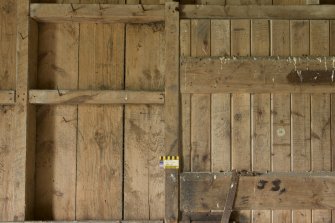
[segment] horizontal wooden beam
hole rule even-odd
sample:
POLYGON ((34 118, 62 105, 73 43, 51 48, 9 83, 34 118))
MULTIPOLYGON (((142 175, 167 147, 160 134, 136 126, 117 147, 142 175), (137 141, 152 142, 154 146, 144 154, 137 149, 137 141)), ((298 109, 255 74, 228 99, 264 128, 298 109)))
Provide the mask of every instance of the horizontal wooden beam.
POLYGON ((15 102, 15 91, 9 90, 0 90, 0 105, 7 105, 14 104, 15 102))
POLYGON ((36 3, 30 5, 30 16, 39 22, 57 23, 62 22, 78 22, 107 23, 148 23, 164 21, 164 5, 129 5, 95 4, 40 4, 36 3))
POLYGON ((9 223, 163 223, 163 219, 162 221, 156 220, 136 220, 132 220, 126 221, 128 220, 122 221, 117 221, 99 220, 87 220, 83 221, 26 221, 14 222, 16 221, 10 222, 6 222, 9 223))
POLYGON ((208 57, 206 58, 184 58, 181 62, 181 89, 182 93, 218 93, 223 92, 232 93, 236 92, 259 93, 276 92, 299 93, 335 93, 335 67, 334 69, 335 58, 301 57, 289 57, 285 58, 273 57, 220 57, 208 57))
POLYGON ((274 6, 270 5, 250 5, 246 6, 212 5, 182 5, 181 8, 181 15, 180 15, 182 19, 199 19, 203 18, 212 19, 285 19, 289 20, 292 19, 296 20, 307 19, 335 19, 335 6, 329 5, 299 5, 283 6, 278 5, 274 6))
MULTIPOLYGON (((309 174, 305 173, 297 174, 298 173, 288 174, 265 174, 257 176, 241 176, 239 181, 234 210, 263 209, 335 209, 335 173, 330 172, 329 175, 322 173, 309 174)), ((200 213, 222 211, 230 186, 231 176, 225 173, 183 173, 180 180, 181 184, 181 210, 186 213, 200 213)))
POLYGON ((29 102, 32 104, 164 104, 164 92, 135 91, 128 91, 100 90, 29 90, 29 102))

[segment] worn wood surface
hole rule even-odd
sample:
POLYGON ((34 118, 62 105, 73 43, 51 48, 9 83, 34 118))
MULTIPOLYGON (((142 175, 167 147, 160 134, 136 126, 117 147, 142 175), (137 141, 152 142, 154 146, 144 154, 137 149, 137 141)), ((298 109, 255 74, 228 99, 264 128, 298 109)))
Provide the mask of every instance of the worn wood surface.
POLYGON ((1 78, 0 87, 0 100, 3 103, 0 107, 0 221, 8 221, 13 220, 15 215, 14 198, 15 189, 13 186, 13 179, 15 172, 13 162, 15 155, 13 149, 15 145, 14 142, 15 137, 14 133, 15 125, 15 110, 14 106, 8 106, 3 104, 14 103, 15 97, 15 91, 8 91, 8 89, 15 89, 16 63, 16 29, 16 0, 12 0, 10 1, 0 1, 0 80, 1 78))
MULTIPOLYGON (((122 218, 122 182, 123 170, 122 166, 123 156, 123 106, 119 105, 103 105, 99 106, 91 105, 83 105, 78 107, 77 160, 76 205, 76 219, 83 220, 88 219, 105 220, 122 218)), ((123 24, 110 25, 100 24, 80 24, 79 67, 79 89, 99 89, 120 90, 124 88, 124 48, 125 28, 123 24)))
MULTIPOLYGON (((37 115, 36 173, 35 219, 42 220, 71 220, 75 218, 76 176, 76 162, 72 161, 77 159, 77 106, 73 105, 58 105, 52 106, 46 105, 37 108, 37 115)), ((79 25, 75 24, 39 24, 39 46, 38 89, 69 89, 76 90, 78 86, 78 81, 79 25)))
MULTIPOLYGON (((334 60, 330 57, 324 58, 308 57, 274 57, 270 58, 266 57, 205 57, 203 58, 184 58, 181 62, 181 89, 182 93, 209 93, 232 92, 246 92, 255 93, 278 92, 306 93, 311 92, 333 92, 334 88, 331 81, 324 83, 305 83, 303 78, 301 83, 295 83, 293 85, 287 77, 291 71, 298 70, 305 70, 308 68, 311 70, 325 70, 326 65, 330 70, 334 60)), ((316 71, 315 76, 318 75, 316 71)))
MULTIPOLYGON (((29 102, 33 104, 164 104, 164 92, 157 91, 153 92, 147 91, 128 91, 102 90, 29 90, 29 102)), ((6 99, 9 101, 10 98, 6 99)), ((12 94, 13 94, 12 92, 8 92, 12 94)))
MULTIPOLYGON (((240 178, 234 210, 253 209, 293 209, 308 208, 333 209, 334 205, 335 179, 333 173, 329 172, 327 177, 327 173, 321 173, 313 175, 295 173, 289 174, 285 173, 279 174, 267 174, 259 176, 241 176, 240 178)), ((209 210, 223 210, 225 200, 223 199, 227 195, 230 185, 231 176, 224 173, 183 173, 181 176, 181 209, 186 212, 209 212, 209 210)))
POLYGON ((335 6, 326 5, 320 6, 313 5, 303 6, 281 6, 263 5, 259 6, 253 5, 242 6, 238 6, 210 5, 204 5, 200 6, 196 5, 181 5, 181 18, 184 19, 293 19, 291 20, 298 19, 334 19, 335 17, 334 13, 333 13, 335 6))
POLYGON ((39 22, 57 23, 62 22, 81 22, 88 23, 86 22, 97 23, 143 23, 160 22, 164 21, 164 7, 157 5, 118 5, 96 4, 31 4, 30 13, 31 17, 39 22))
MULTIPOLYGON (((124 169, 124 219, 128 220, 137 219, 160 219, 164 218, 165 196, 164 187, 165 183, 164 170, 159 168, 159 157, 165 153, 164 142, 164 110, 163 106, 155 105, 125 105, 125 139, 124 150, 125 154, 124 169)), ((164 89, 165 59, 165 41, 164 24, 157 23, 150 25, 127 25, 126 30, 126 71, 125 84, 126 90, 140 90, 161 91, 164 89)))

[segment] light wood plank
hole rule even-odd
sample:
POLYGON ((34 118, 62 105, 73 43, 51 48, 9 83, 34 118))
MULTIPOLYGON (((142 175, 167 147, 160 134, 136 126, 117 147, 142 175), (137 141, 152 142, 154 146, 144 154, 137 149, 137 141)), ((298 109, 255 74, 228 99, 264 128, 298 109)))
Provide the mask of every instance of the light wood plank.
POLYGON ((206 20, 204 19, 202 20, 191 20, 191 56, 209 56, 210 54, 210 20, 206 20))
MULTIPOLYGON (((276 173, 262 174, 258 176, 240 176, 238 189, 234 209, 239 210, 253 209, 260 210, 266 208, 273 209, 297 209, 302 208, 306 209, 317 208, 332 209, 335 205, 334 199, 335 181, 334 173, 330 172, 316 172, 312 174, 300 173, 276 173)), ((207 213, 211 210, 223 210, 225 200, 221 198, 226 196, 230 187, 231 174, 223 173, 183 173, 181 176, 181 209, 188 214, 191 212, 200 213, 207 213)))
POLYGON ((33 104, 164 104, 164 92, 157 91, 153 92, 147 91, 126 91, 118 90, 120 91, 110 90, 29 90, 29 102, 33 104))
POLYGON ((15 102, 15 91, 5 90, 0 90, 0 105, 7 105, 14 104, 15 102))
POLYGON ((214 172, 227 171, 231 169, 231 94, 213 94, 211 97, 211 155, 212 171, 214 172))
POLYGON ((230 20, 211 20, 211 56, 230 56, 230 40, 230 20))
POLYGON ((231 55, 234 56, 249 56, 250 54, 250 20, 232 20, 231 23, 231 55))
POLYGON ((239 92, 262 93, 276 92, 287 93, 315 93, 335 92, 332 84, 332 71, 329 69, 325 70, 325 63, 328 68, 332 67, 333 59, 329 57, 324 59, 313 57, 308 58, 304 57, 208 57, 202 57, 198 58, 183 58, 181 62, 181 93, 210 93, 239 92), (323 81, 319 78, 315 78, 320 71, 324 72, 323 81), (296 71, 301 71, 301 80, 296 71), (306 71, 308 66, 310 72, 306 71))
POLYGON ((97 4, 41 4, 35 3, 30 5, 30 16, 38 22, 57 23, 63 22, 104 23, 145 23, 160 22, 164 21, 164 6, 156 5, 119 5, 97 4))
POLYGON ((275 210, 277 211, 273 211, 272 218, 272 223, 291 223, 292 217, 292 211, 288 210, 275 210))
MULTIPOLYGON (((182 171, 187 172, 191 170, 191 94, 182 94, 181 96, 182 128, 182 158, 183 156, 182 163, 182 167, 183 165, 182 171)), ((191 24, 190 20, 180 20, 180 56, 191 56, 191 24)))
MULTIPOLYGON (((119 105, 112 106, 108 105, 97 106, 91 105, 78 106, 78 128, 80 132, 78 136, 77 161, 77 174, 76 219, 82 220, 89 219, 104 220, 122 218, 122 188, 123 132, 123 107, 119 105)), ((115 25, 93 24, 80 24, 79 79, 79 89, 102 89, 119 90, 124 88, 124 24, 115 25)))
POLYGON ((273 0, 273 5, 303 5, 305 4, 307 0, 273 0))
POLYGON ((310 28, 309 21, 307 20, 293 20, 291 21, 290 22, 290 31, 291 51, 291 55, 294 56, 308 56, 310 52, 310 35, 309 37, 310 28))
MULTIPOLYGON (((165 56, 165 86, 166 102, 164 108, 165 134, 165 155, 174 156, 179 155, 181 142, 180 137, 180 116, 181 108, 180 110, 179 77, 179 58, 180 53, 179 44, 180 32, 179 7, 179 3, 175 2, 167 2, 165 5, 165 49, 166 47, 165 56)), ((170 223, 177 223, 179 219, 179 169, 175 170, 165 170, 165 222, 170 223)))
POLYGON ((15 117, 15 139, 13 151, 13 161, 12 159, 14 175, 11 182, 15 192, 13 197, 14 217, 15 220, 23 220, 28 218, 32 218, 34 205, 34 188, 35 182, 34 178, 35 166, 35 139, 36 131, 35 108, 29 105, 28 93, 28 89, 36 84, 37 52, 37 39, 38 31, 37 24, 28 18, 30 0, 25 0, 17 2, 16 15, 17 26, 16 71, 16 96, 15 117))
MULTIPOLYGON (((66 106, 62 105, 44 106, 38 108, 37 113, 37 124, 36 165, 36 173, 35 218, 41 220, 71 220, 75 218, 76 174, 76 161, 77 139, 77 106, 70 105, 66 106)), ((73 24, 39 24, 39 53, 38 76, 38 89, 77 89, 78 79, 78 71, 79 25, 73 24)))
POLYGON ((313 19, 317 20, 322 19, 334 19, 335 17, 333 11, 335 10, 335 6, 331 5, 323 5, 293 6, 278 5, 274 6, 270 5, 259 5, 261 6, 253 5, 242 6, 216 5, 204 5, 200 7, 196 5, 181 5, 181 18, 184 19, 285 19, 294 20, 313 19))
MULTIPOLYGON (((164 170, 158 168, 158 157, 165 154, 164 141, 164 130, 165 126, 163 116, 164 110, 162 106, 150 105, 141 105, 137 106, 131 105, 125 105, 125 142, 124 203, 124 219, 164 219, 165 204, 165 192, 164 187, 165 183, 164 170)), ((164 47, 164 25, 159 23, 150 25, 127 25, 126 30, 126 90, 143 90, 160 91, 164 89, 165 58, 164 47)))
POLYGON ((270 21, 268 20, 252 20, 251 23, 251 52, 252 56, 269 56, 270 52, 270 21))
POLYGON ((192 146, 191 153, 191 160, 192 158, 191 167, 191 171, 196 172, 210 171, 211 166, 210 157, 210 96, 205 94, 193 94, 191 100, 191 148, 192 146))
POLYGON ((290 30, 289 21, 287 20, 271 20, 271 55, 274 56, 289 56, 290 54, 290 30))

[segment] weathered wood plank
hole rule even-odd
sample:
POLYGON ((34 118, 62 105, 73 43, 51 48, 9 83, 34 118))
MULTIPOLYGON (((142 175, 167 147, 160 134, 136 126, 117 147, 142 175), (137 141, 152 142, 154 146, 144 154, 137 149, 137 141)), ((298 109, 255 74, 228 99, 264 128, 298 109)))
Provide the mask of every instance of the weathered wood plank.
MULTIPOLYGON (((46 105, 37 107, 37 127, 36 158, 36 171, 35 175, 36 185, 35 189, 36 193, 35 198, 35 219, 42 220, 71 220, 75 218, 76 174, 76 161, 78 132, 77 129, 77 106, 73 105, 58 105, 50 106, 46 105)), ((39 44, 38 83, 38 89, 53 89, 62 88, 76 90, 78 86, 78 70, 79 24, 39 24, 39 44)))
MULTIPOLYGON (((308 173, 276 173, 265 174, 258 176, 241 176, 240 179, 234 209, 239 210, 258 209, 256 210, 269 209, 291 209, 310 208, 331 209, 335 207, 334 197, 335 189, 335 177, 333 172, 308 174, 308 173)), ((187 213, 194 212, 208 212, 211 210, 222 210, 224 206, 225 198, 228 192, 230 185, 230 180, 231 176, 225 173, 183 173, 181 176, 181 209, 187 213)))
POLYGON ((335 6, 329 5, 325 5, 321 6, 317 5, 299 6, 282 6, 278 5, 274 6, 270 5, 263 5, 233 6, 225 5, 227 6, 217 5, 181 5, 181 13, 180 15, 182 19, 286 19, 290 20, 297 19, 295 20, 308 19, 335 19, 335 13, 334 15, 335 6))
POLYGON ((34 181, 35 167, 35 149, 36 123, 35 108, 29 104, 28 93, 28 89, 31 87, 35 87, 36 82, 37 64, 37 52, 38 28, 36 23, 29 18, 29 9, 30 1, 28 0, 17 1, 17 11, 16 18, 17 22, 16 75, 16 87, 15 126, 15 148, 13 148, 13 161, 12 159, 14 173, 12 181, 11 181, 15 191, 13 198, 14 220, 24 220, 30 218, 33 216, 35 180, 34 181))
MULTIPOLYGON (((76 204, 76 219, 82 220, 91 219, 101 220, 116 219, 122 219, 122 209, 123 147, 123 105, 82 105, 78 107, 78 126, 77 161, 76 204)), ((79 89, 99 89, 120 90, 124 88, 124 50, 125 28, 124 24, 80 24, 79 69, 79 89)))
MULTIPOLYGON (((165 215, 165 192, 164 188, 165 182, 164 170, 158 168, 158 162, 159 156, 163 155, 166 151, 164 145, 164 131, 165 127, 164 120, 164 110, 163 106, 153 105, 125 105, 125 143, 124 150, 125 154, 124 171, 124 219, 163 219, 165 215)), ((164 89, 165 59, 164 44, 165 36, 163 24, 158 23, 149 25, 126 25, 126 76, 125 80, 126 90, 142 90, 161 91, 164 89)))
MULTIPOLYGON (((325 70, 325 63, 328 68, 333 67, 333 58, 301 57, 243 57, 239 58, 233 57, 207 57, 203 58, 183 58, 181 62, 181 89, 182 93, 205 93, 240 92, 261 93, 276 92, 287 93, 328 92, 335 92, 330 74, 327 83, 318 83, 318 73, 325 70), (287 76, 293 71, 298 75, 300 70, 306 71, 309 67, 309 71, 316 70, 313 78, 301 78, 302 83, 291 83, 287 76), (309 84, 303 82, 309 79, 309 84)), ((307 71, 306 75, 311 75, 307 71)))
POLYGON ((0 90, 0 104, 3 105, 7 105, 14 104, 15 102, 15 91, 7 90, 0 90))
POLYGON ((38 22, 58 22, 56 23, 65 22, 82 22, 86 23, 90 22, 95 23, 143 23, 160 22, 164 21, 164 6, 156 5, 119 5, 97 4, 41 4, 35 3, 30 5, 30 16, 38 22))
MULTIPOLYGON (((180 53, 179 44, 180 32, 179 9, 179 3, 175 2, 167 2, 165 5, 165 77, 165 86, 166 102, 164 107, 165 131, 165 155, 172 156, 179 156, 181 148, 180 147, 181 143, 180 136, 180 110, 179 77, 179 63, 180 53)), ((170 170, 165 170, 165 222, 170 223, 176 223, 179 219, 179 169, 172 169, 170 170)))
POLYGON ((118 90, 120 91, 112 90, 29 90, 29 102, 32 104, 164 104, 164 92, 158 91, 126 91, 118 90))

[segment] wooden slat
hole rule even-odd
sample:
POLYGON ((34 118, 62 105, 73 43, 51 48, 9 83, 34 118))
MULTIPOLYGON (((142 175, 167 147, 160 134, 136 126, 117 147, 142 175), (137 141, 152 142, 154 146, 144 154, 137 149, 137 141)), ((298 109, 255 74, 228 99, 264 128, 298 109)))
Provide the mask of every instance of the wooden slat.
MULTIPOLYGON (((89 219, 101 220, 118 219, 122 219, 122 207, 123 147, 123 111, 124 107, 121 105, 103 105, 99 106, 89 105, 78 106, 78 126, 77 161, 76 204, 76 219, 82 220, 89 219)), ((124 88, 124 48, 125 28, 124 24, 80 24, 79 67, 79 89, 101 89, 120 90, 124 88)))
POLYGON ((88 23, 86 22, 99 23, 143 23, 160 22, 164 21, 164 6, 156 5, 119 5, 97 4, 40 4, 36 3, 31 5, 30 10, 30 16, 39 22, 77 22, 81 22, 88 23))
MULTIPOLYGON (((47 105, 38 107, 37 112, 36 173, 35 178, 36 182, 35 211, 35 219, 44 220, 52 219, 55 220, 71 220, 75 218, 76 169, 77 151, 77 139, 78 135, 77 126, 77 106, 73 105, 59 105, 49 106, 47 105)), ((38 83, 38 89, 54 89, 61 88, 76 90, 78 83, 78 70, 79 24, 39 24, 39 44, 38 83)))
POLYGON ((310 28, 309 21, 307 20, 294 20, 290 21, 290 31, 291 51, 291 56, 308 56, 310 52, 309 50, 310 48, 310 28))
POLYGON ((211 20, 211 56, 230 56, 231 41, 230 36, 230 20, 211 20))
MULTIPOLYGON (((127 220, 122 221, 112 220, 92 220, 78 221, 74 221, 68 220, 70 221, 43 221, 43 223, 163 223, 163 221, 157 220, 131 220, 133 221, 127 220)), ((13 221, 10 223, 41 223, 41 221, 21 221, 19 222, 13 221)))
MULTIPOLYGON (((239 183, 234 209, 239 210, 255 209, 259 210, 266 209, 285 209, 314 208, 331 209, 335 207, 334 197, 335 189, 335 177, 333 172, 322 173, 311 174, 301 173, 276 173, 265 174, 258 176, 241 176, 239 183)), ((225 198, 228 192, 230 185, 230 180, 231 176, 224 173, 183 173, 181 176, 181 209, 187 213, 192 212, 208 212, 211 210, 222 210, 224 206, 225 198)))
MULTIPOLYGON (((124 150, 125 154, 124 171, 124 219, 163 219, 165 206, 165 192, 164 187, 165 183, 164 170, 158 168, 158 158, 166 152, 164 145, 164 110, 163 106, 153 105, 125 105, 125 135, 124 150)), ((164 25, 159 23, 150 25, 126 25, 126 76, 125 80, 126 90, 139 90, 162 91, 164 87, 165 61, 164 44, 162 44, 165 38, 164 25)))
MULTIPOLYGON (((166 2, 165 7, 165 84, 166 103, 164 107, 165 127, 165 155, 172 156, 180 155, 180 147, 181 143, 180 138, 180 110, 179 77, 179 38, 180 34, 179 15, 179 3, 173 2, 166 2)), ((177 223, 179 219, 179 169, 175 170, 165 170, 165 222, 170 223, 177 223)))
POLYGON ((15 91, 5 90, 0 90, 0 104, 3 105, 7 105, 14 104, 15 102, 15 91))
POLYGON ((181 18, 186 19, 293 19, 298 19, 296 20, 305 19, 334 19, 335 17, 334 11, 335 7, 330 5, 324 6, 309 5, 307 6, 273 6, 265 5, 257 6, 255 5, 241 6, 203 5, 199 7, 198 5, 181 5, 181 18))
POLYGON ((35 87, 36 82, 37 64, 37 49, 38 31, 37 24, 29 19, 29 10, 30 0, 23 0, 18 2, 17 3, 17 25, 16 72, 16 89, 15 124, 15 148, 13 148, 13 159, 12 161, 14 174, 11 182, 15 190, 13 198, 14 218, 16 220, 24 220, 33 217, 34 199, 34 191, 35 181, 34 177, 35 173, 35 143, 36 129, 35 108, 29 104, 28 93, 28 89, 31 87, 35 87))
POLYGON ((32 104, 164 104, 164 92, 156 91, 151 92, 149 91, 126 91, 118 90, 120 91, 112 90, 29 90, 29 102, 32 104))
MULTIPOLYGON (((325 62, 328 68, 332 67, 333 62, 333 58, 314 58, 294 57, 284 58, 274 57, 270 58, 266 57, 243 57, 239 58, 233 57, 212 57, 210 58, 206 57, 204 58, 183 58, 181 62, 181 89, 182 93, 205 93, 240 92, 260 93, 279 92, 305 93, 310 92, 335 92, 334 88, 332 84, 331 75, 328 78, 328 83, 317 83, 318 78, 310 78, 309 81, 313 83, 291 83, 287 76, 293 71, 298 70, 306 70, 308 66, 310 70, 316 70, 315 75, 321 71, 325 70, 325 62)), ((301 79, 304 81, 308 77, 301 79)))
POLYGON ((12 181, 15 169, 13 165, 15 142, 15 125, 15 110, 14 106, 4 106, 4 104, 14 104, 15 100, 15 92, 6 90, 4 89, 15 89, 16 65, 16 19, 16 0, 10 0, 6 1, 0 1, 0 81, 0 108, 0 183, 0 221, 9 221, 14 220, 15 213, 14 210, 14 192, 15 192, 12 181))

